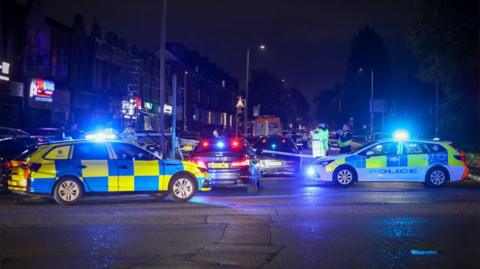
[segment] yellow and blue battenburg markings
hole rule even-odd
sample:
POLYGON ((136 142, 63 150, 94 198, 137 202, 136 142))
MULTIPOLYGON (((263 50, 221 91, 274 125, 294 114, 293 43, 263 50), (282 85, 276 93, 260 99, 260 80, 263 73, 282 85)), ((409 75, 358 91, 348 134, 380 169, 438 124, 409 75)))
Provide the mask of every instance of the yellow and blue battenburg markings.
MULTIPOLYGON (((73 176, 79 178, 84 184, 85 192, 114 192, 137 191, 168 191, 171 178, 176 173, 182 171, 186 171, 194 175, 198 182, 198 186, 199 190, 209 190, 203 186, 206 179, 204 174, 193 164, 185 161, 171 160, 162 161, 158 160, 146 161, 128 160, 130 161, 118 160, 56 160, 43 163, 37 172, 32 172, 29 188, 30 192, 39 193, 52 193, 53 187, 57 179, 66 176, 73 176)), ((14 182, 11 182, 13 187, 14 182)))
POLYGON ((326 166, 326 171, 331 172, 339 166, 343 164, 347 164, 355 168, 361 169, 362 168, 373 168, 406 167, 426 167, 436 165, 464 166, 464 164, 461 160, 455 159, 454 155, 458 154, 456 151, 452 152, 446 151, 448 152, 443 152, 427 154, 391 155, 393 156, 375 156, 368 158, 364 156, 354 155, 348 156, 344 158, 338 159, 326 166))

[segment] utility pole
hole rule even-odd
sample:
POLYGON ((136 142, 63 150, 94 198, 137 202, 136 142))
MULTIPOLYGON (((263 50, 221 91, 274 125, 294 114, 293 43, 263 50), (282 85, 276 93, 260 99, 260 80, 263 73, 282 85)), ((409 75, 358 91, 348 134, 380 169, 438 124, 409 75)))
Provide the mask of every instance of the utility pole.
POLYGON ((244 133, 246 136, 247 132, 248 108, 249 88, 249 78, 250 58, 250 49, 251 48, 247 47, 246 54, 246 83, 245 87, 246 91, 245 108, 244 115, 244 133))
POLYGON ((185 71, 184 74, 183 89, 184 87, 183 104, 183 117, 184 127, 184 131, 187 131, 187 94, 187 81, 188 71, 185 71))
POLYGON ((172 111, 172 124, 171 143, 170 159, 175 159, 175 154, 177 141, 176 136, 176 125, 177 105, 177 75, 173 73, 172 82, 172 111))
POLYGON ((164 151, 164 143, 165 139, 164 135, 165 127, 165 118, 164 114, 165 98, 165 50, 166 18, 167 0, 163 0, 162 3, 163 4, 161 22, 160 48, 160 83, 159 87, 160 91, 160 114, 159 112, 160 120, 160 144, 163 153, 164 151))

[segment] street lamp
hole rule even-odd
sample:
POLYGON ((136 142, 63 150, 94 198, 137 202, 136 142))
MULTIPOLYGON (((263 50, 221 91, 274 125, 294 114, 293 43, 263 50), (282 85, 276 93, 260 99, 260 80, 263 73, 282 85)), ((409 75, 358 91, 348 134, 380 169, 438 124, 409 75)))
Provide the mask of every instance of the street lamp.
MULTIPOLYGON (((370 139, 373 139, 373 130, 374 114, 373 109, 374 91, 374 70, 372 67, 370 70, 371 75, 370 82, 371 89, 370 108, 370 139)), ((363 68, 359 68, 359 71, 362 72, 363 70, 363 68)))
MULTIPOLYGON (((246 88, 245 86, 246 92, 245 104, 244 119, 244 132, 246 135, 247 131, 247 125, 248 111, 248 107, 249 87, 249 83, 250 55, 250 47, 247 46, 246 51, 246 88)), ((261 50, 265 50, 266 48, 267 47, 263 44, 260 44, 258 48, 261 50)))
POLYGON ((188 71, 185 71, 184 74, 184 79, 183 84, 184 92, 183 113, 184 127, 184 131, 187 131, 187 112, 186 108, 187 104, 187 81, 188 71))

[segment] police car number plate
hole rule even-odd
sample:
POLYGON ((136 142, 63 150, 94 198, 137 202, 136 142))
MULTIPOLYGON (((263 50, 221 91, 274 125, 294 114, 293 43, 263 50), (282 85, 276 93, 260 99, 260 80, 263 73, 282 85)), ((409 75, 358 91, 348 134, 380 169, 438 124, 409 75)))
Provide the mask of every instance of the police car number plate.
POLYGON ((192 151, 193 150, 193 146, 191 145, 184 145, 182 148, 183 151, 192 151))
POLYGON ((210 168, 228 168, 229 166, 229 164, 227 163, 209 163, 208 166, 210 168))

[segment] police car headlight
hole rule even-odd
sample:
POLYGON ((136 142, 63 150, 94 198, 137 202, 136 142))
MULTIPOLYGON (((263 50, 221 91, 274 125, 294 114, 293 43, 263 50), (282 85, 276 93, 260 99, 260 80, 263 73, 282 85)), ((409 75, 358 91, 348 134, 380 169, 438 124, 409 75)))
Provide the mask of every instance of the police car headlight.
POLYGON ((311 166, 307 168, 306 172, 307 176, 311 177, 315 175, 315 171, 313 167, 311 166))

